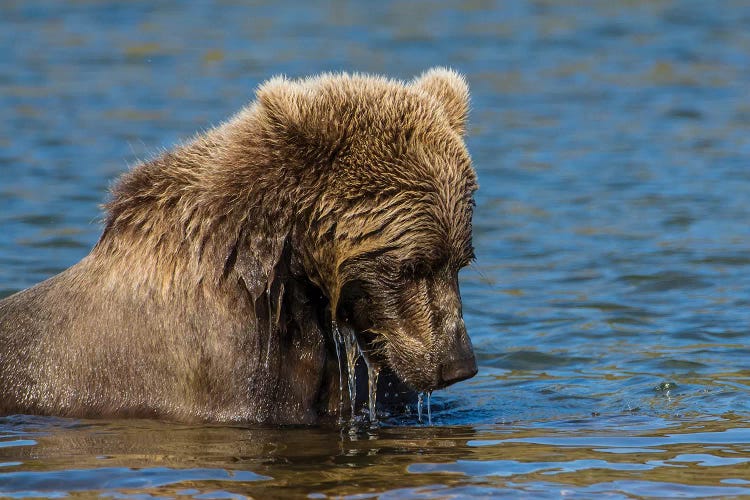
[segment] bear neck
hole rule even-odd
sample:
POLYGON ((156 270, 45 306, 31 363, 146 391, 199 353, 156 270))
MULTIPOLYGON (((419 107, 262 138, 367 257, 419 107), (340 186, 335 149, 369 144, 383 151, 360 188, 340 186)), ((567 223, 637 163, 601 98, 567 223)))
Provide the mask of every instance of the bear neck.
MULTIPOLYGON (((279 157, 278 142, 264 126, 258 107, 254 105, 245 109, 230 121, 187 144, 147 162, 138 165, 121 177, 112 190, 111 199, 105 206, 107 214, 104 232, 91 254, 95 261, 108 263, 100 269, 136 269, 139 273, 130 277, 133 286, 183 293, 191 293, 224 287, 228 277, 233 276, 233 260, 242 245, 252 245, 256 253, 267 251, 271 241, 293 232, 291 220, 305 221, 315 200, 306 186, 316 175, 279 157), (123 265, 113 266, 112 261, 118 261, 123 265)), ((260 261, 272 260, 274 256, 261 256, 260 261)))

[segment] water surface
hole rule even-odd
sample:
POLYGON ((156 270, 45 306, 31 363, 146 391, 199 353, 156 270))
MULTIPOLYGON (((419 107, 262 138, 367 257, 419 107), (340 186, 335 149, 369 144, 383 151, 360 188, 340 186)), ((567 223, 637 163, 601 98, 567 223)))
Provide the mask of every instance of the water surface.
POLYGON ((94 492, 116 498, 184 497, 207 498, 349 496, 353 498, 590 497, 750 497, 750 87, 750 6, 747 2, 655 1, 557 1, 364 3, 206 2, 37 2, 4 2, 0 8, 0 250, 0 297, 25 288, 71 265, 87 253, 101 231, 99 206, 110 183, 129 165, 227 118, 252 98, 254 87, 275 73, 296 76, 339 70, 374 72, 407 79, 433 65, 449 65, 467 74, 474 101, 468 140, 481 183, 474 227, 477 263, 461 275, 465 318, 481 364, 477 377, 432 395, 432 426, 418 423, 415 411, 385 419, 379 428, 350 434, 331 428, 265 428, 180 425, 146 421, 97 421, 15 416, 0 419, 0 496, 87 497, 94 492))

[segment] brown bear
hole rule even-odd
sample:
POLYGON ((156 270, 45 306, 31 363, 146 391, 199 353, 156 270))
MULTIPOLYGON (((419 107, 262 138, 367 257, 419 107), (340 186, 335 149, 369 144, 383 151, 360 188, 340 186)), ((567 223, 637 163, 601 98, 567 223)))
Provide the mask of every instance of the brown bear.
POLYGON ((431 391, 475 375, 477 366, 462 316, 457 272, 473 259, 471 224, 476 177, 463 138, 469 103, 465 79, 451 70, 436 67, 409 83, 360 74, 326 74, 296 81, 277 76, 259 87, 256 100, 224 124, 125 173, 112 189, 103 234, 88 256, 60 274, 0 301, 0 414, 20 413, 86 417, 151 417, 177 421, 311 423, 346 412, 347 391, 340 386, 347 359, 337 341, 345 337, 359 345, 371 367, 383 367, 414 391, 431 391))

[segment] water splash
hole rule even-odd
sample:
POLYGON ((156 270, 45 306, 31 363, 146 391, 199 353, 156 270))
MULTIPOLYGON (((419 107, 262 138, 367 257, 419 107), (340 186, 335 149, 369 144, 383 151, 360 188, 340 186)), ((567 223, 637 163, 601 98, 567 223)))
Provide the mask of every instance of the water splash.
POLYGON ((347 376, 351 410, 351 419, 354 420, 356 411, 355 405, 356 403, 356 374, 355 372, 356 364, 360 356, 360 350, 353 331, 348 328, 343 338, 345 350, 348 371, 347 376))

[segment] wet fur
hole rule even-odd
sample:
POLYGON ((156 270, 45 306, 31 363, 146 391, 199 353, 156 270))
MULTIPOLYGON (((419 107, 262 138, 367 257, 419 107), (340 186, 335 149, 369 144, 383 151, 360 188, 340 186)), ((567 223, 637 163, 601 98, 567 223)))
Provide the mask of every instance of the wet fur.
POLYGON ((415 389, 435 387, 432 363, 449 355, 453 345, 469 339, 438 341, 427 332, 449 323, 462 326, 456 273, 471 257, 471 210, 475 176, 462 139, 468 107, 468 91, 462 78, 451 71, 435 68, 410 84, 364 75, 330 74, 304 80, 272 79, 259 88, 256 100, 226 123, 124 174, 112 190, 103 235, 87 257, 57 276, 0 301, 0 414, 25 413, 77 416, 142 416, 184 421, 315 422, 338 411, 338 375, 330 332, 331 310, 341 317, 342 327, 355 328, 374 356, 415 389), (426 301, 446 302, 435 309, 426 301))

